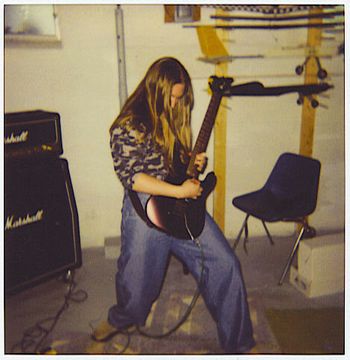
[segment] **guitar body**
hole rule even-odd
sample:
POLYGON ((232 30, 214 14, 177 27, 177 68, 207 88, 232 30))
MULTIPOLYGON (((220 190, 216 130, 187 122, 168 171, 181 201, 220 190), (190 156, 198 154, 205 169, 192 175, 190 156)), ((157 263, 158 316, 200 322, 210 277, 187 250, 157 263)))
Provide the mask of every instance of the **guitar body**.
POLYGON ((147 217, 155 227, 162 231, 179 239, 188 240, 196 238, 200 235, 204 227, 206 210, 206 200, 215 187, 216 183, 216 175, 211 171, 201 183, 203 191, 200 197, 196 199, 177 199, 169 197, 159 196, 151 196, 148 200, 145 208, 147 217))
MULTIPOLYGON (((199 236, 203 230, 205 224, 206 208, 206 200, 215 187, 216 183, 216 177, 214 172, 210 172, 201 183, 203 190, 201 196, 196 199, 179 199, 162 196, 151 196, 148 200, 145 207, 145 212, 148 219, 155 227, 164 232, 179 239, 188 240, 193 240, 199 236)), ((232 78, 220 78, 212 76, 209 83, 212 92, 212 96, 194 147, 191 152, 191 156, 188 164, 184 165, 180 159, 175 143, 173 165, 175 178, 168 178, 167 181, 174 184, 180 184, 188 178, 198 179, 199 173, 195 163, 196 155, 206 151, 210 136, 220 104, 222 96, 231 88, 232 78)))

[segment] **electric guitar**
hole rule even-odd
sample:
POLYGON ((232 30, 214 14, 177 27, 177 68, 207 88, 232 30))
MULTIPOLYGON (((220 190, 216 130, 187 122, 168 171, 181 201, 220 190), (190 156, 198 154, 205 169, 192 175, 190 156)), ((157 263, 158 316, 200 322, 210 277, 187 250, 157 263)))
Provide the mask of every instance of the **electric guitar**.
MULTIPOLYGON (((216 183, 216 177, 214 172, 209 172, 201 183, 203 190, 201 196, 196 199, 178 199, 170 197, 160 196, 151 196, 146 203, 145 210, 146 216, 151 223, 157 228, 177 238, 187 240, 193 240, 199 236, 204 228, 206 208, 206 200, 215 187, 216 183)), ((299 98, 307 97, 327 90, 332 87, 326 83, 275 87, 266 87, 259 82, 252 82, 235 86, 231 86, 233 79, 228 77, 220 77, 212 76, 209 81, 209 85, 212 92, 212 96, 194 147, 191 156, 186 172, 182 178, 182 182, 187 178, 198 179, 200 175, 194 163, 197 154, 205 152, 208 144, 218 110, 223 96, 277 96, 288 93, 295 92, 299 93, 299 98)))
MULTIPOLYGON (((216 177, 214 172, 209 172, 201 183, 203 190, 201 196, 196 199, 179 199, 162 196, 151 196, 147 201, 145 210, 149 221, 159 229, 177 238, 184 239, 194 239, 199 236, 203 229, 205 221, 206 203, 207 198, 216 186, 216 177)), ((194 163, 196 155, 206 151, 217 113, 223 96, 228 95, 233 79, 226 77, 220 77, 212 76, 209 81, 209 85, 212 92, 212 96, 194 147, 189 162, 185 175, 182 179, 191 178, 198 179, 199 173, 194 163)))

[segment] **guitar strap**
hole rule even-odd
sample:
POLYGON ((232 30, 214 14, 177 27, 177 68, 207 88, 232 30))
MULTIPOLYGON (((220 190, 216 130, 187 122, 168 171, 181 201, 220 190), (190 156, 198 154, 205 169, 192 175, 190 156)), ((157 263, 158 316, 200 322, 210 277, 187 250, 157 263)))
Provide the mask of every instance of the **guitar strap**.
POLYGON ((136 212, 143 221, 150 227, 154 227, 154 226, 150 221, 147 216, 146 217, 145 211, 137 194, 138 193, 132 190, 128 190, 128 193, 131 200, 133 206, 136 212))

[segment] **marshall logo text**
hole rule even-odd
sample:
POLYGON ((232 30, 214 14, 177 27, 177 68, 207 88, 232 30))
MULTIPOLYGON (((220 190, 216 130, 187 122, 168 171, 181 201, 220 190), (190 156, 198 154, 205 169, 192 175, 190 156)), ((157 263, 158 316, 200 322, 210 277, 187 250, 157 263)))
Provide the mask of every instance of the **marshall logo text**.
POLYGON ((32 215, 28 214, 27 213, 25 217, 19 217, 16 219, 14 219, 14 215, 8 216, 6 220, 5 228, 5 232, 6 230, 10 230, 36 222, 42 221, 44 211, 41 209, 36 212, 36 213, 32 215))
POLYGON ((23 143, 27 141, 29 133, 27 129, 26 131, 22 131, 19 135, 14 135, 14 133, 12 133, 9 136, 5 137, 5 145, 12 144, 23 143))

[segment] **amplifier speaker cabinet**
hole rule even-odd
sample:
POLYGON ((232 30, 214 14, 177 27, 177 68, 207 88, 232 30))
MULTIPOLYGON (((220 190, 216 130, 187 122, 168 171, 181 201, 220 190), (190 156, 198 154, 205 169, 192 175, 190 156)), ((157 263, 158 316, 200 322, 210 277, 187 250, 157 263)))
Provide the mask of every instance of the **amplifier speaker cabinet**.
POLYGON ((4 216, 5 228, 4 260, 5 266, 5 294, 13 293, 52 277, 59 275, 81 266, 81 253, 78 216, 67 160, 57 157, 43 158, 31 157, 33 158, 5 160, 5 212, 4 216))

